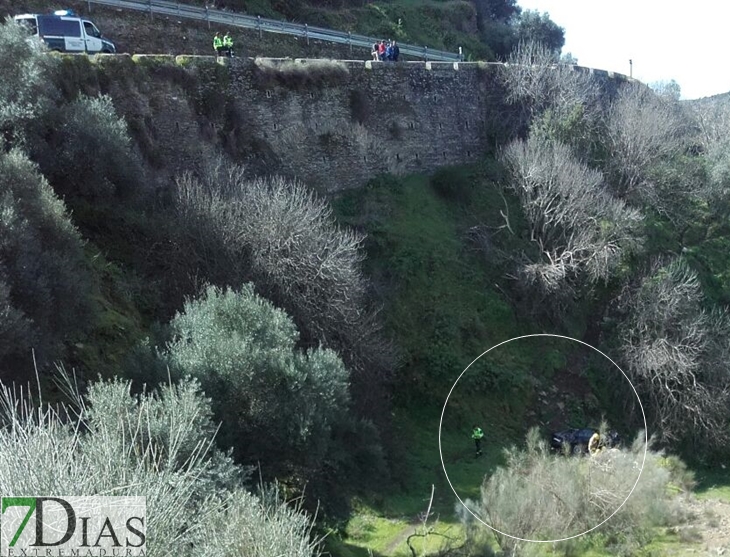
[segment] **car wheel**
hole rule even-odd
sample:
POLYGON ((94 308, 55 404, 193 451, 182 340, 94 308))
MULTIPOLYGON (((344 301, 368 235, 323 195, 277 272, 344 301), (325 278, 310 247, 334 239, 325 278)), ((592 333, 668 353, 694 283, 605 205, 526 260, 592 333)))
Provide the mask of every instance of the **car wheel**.
POLYGON ((581 456, 585 453, 585 449, 582 445, 578 444, 578 445, 573 446, 572 451, 573 455, 577 456, 581 456))

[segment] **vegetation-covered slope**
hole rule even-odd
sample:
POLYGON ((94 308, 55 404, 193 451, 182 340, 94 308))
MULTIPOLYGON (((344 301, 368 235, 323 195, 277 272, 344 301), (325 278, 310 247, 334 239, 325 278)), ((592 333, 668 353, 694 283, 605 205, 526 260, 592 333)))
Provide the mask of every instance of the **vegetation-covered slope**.
POLYGON ((532 538, 569 534, 609 514, 644 448, 642 419, 627 384, 606 363, 558 340, 508 345, 466 376, 439 424, 441 406, 458 373, 483 350, 516 335, 545 332, 574 336, 612 353, 638 388, 655 441, 638 494, 611 525, 577 542, 551 547, 553 554, 633 552, 688 521, 687 508, 676 494, 690 490, 693 480, 673 451, 697 464, 714 465, 728 455, 728 374, 727 207, 723 118, 685 108, 632 83, 609 95, 586 75, 547 67, 553 52, 527 47, 501 75, 511 101, 523 109, 528 127, 511 130, 478 166, 443 170, 433 176, 378 177, 366 188, 326 200, 293 180, 255 175, 224 152, 202 152, 199 167, 160 189, 153 159, 110 99, 80 76, 62 72, 80 67, 47 54, 12 24, 0 28, 0 108, 0 375, 3 381, 34 379, 33 356, 49 401, 64 400, 79 407, 79 427, 50 413, 33 420, 7 400, 4 418, 53 454, 72 454, 61 482, 52 483, 54 462, 35 463, 14 449, 22 438, 3 428, 2 490, 19 492, 33 482, 51 495, 59 485, 70 493, 107 490, 130 469, 137 470, 153 508, 166 506, 172 476, 211 522, 204 535, 183 520, 159 525, 180 536, 167 553, 234 553, 255 539, 256 555, 316 555, 307 518, 264 490, 254 497, 248 467, 259 465, 262 481, 279 480, 284 495, 306 495, 307 509, 322 501, 320 529, 341 525, 344 535, 332 534, 332 551, 347 556, 368 543, 382 554, 398 554, 412 543, 416 554, 435 553, 432 516, 417 520, 432 491, 451 554, 528 554, 536 549, 481 530, 453 498, 440 471, 439 440, 451 481, 476 515, 532 538), (542 441, 549 427, 600 426, 604 417, 623 433, 628 446, 592 459, 549 454, 542 441), (74 369, 81 393, 54 391, 50 385, 57 363, 74 369), (137 441, 150 450, 130 454, 125 423, 142 419, 149 434, 137 441), (474 459, 469 432, 475 421, 487 430, 484 459, 474 459), (217 448, 198 453, 221 422, 217 448), (105 466, 110 450, 124 456, 114 467, 105 466), (214 491, 219 501, 202 502, 200 490, 214 491))

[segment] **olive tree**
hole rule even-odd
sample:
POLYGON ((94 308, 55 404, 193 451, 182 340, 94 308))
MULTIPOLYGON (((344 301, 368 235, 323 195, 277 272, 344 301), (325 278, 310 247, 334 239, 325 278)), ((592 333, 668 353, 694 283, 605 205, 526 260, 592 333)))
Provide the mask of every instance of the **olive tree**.
POLYGON ((624 313, 624 319, 620 327, 622 358, 634 384, 648 407, 649 414, 663 441, 703 441, 707 445, 718 446, 726 444, 730 438, 730 432, 727 425, 730 417, 730 317, 725 309, 704 310, 704 299, 697 275, 681 258, 667 261, 655 260, 647 273, 634 284, 627 286, 620 299, 620 307, 624 313))
POLYGON ((89 273, 84 261, 82 239, 72 224, 63 202, 57 198, 47 182, 32 163, 18 149, 0 154, 0 312, 5 318, 0 326, 0 368, 7 372, 20 369, 22 360, 27 371, 32 370, 31 349, 35 350, 41 364, 58 355, 66 339, 84 330, 92 306, 89 295, 89 273))
POLYGON ((606 190, 601 173, 574 159, 569 146, 532 135, 525 141, 517 140, 505 148, 501 157, 510 173, 508 186, 519 199, 529 227, 530 239, 536 246, 536 255, 521 265, 520 276, 529 284, 536 284, 546 292, 556 292, 560 287, 580 283, 590 284, 609 278, 613 270, 624 255, 636 249, 640 243, 639 228, 642 218, 639 212, 626 206, 623 202, 612 197, 606 190))
POLYGON ((65 106, 48 147, 49 156, 39 158, 45 173, 59 194, 66 196, 82 196, 86 201, 97 202, 130 195, 143 180, 141 161, 133 146, 125 120, 118 115, 110 97, 105 95, 97 97, 81 96, 65 106), (91 151, 95 156, 88 156, 91 151))
POLYGON ((9 19, 0 25, 0 139, 5 150, 22 145, 25 141, 30 126, 49 106, 56 93, 51 77, 56 60, 44 54, 45 47, 42 42, 30 36, 26 28, 9 19))
POLYGON ((175 377, 191 376, 197 378, 212 400, 217 419, 223 421, 222 442, 234 446, 238 457, 245 462, 262 462, 270 471, 297 467, 316 470, 327 451, 332 430, 347 414, 349 399, 349 373, 337 354, 327 349, 297 350, 299 333, 288 315, 254 293, 252 284, 245 284, 239 292, 208 287, 201 298, 187 301, 183 311, 177 314, 169 324, 171 340, 160 350, 159 356, 175 377))

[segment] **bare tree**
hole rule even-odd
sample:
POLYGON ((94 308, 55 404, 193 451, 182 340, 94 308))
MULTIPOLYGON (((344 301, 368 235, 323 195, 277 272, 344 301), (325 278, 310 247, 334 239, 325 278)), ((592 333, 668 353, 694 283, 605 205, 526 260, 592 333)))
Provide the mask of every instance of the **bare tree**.
POLYGON ((616 194, 623 198, 650 204, 662 203, 656 183, 649 178, 649 171, 661 161, 670 159, 682 153, 687 144, 688 123, 675 101, 656 95, 651 89, 639 84, 626 84, 620 91, 609 109, 606 125, 607 166, 612 178, 611 182, 616 194))
POLYGON ((176 204, 178 213, 194 248, 194 258, 204 275, 217 284, 226 284, 236 287, 245 281, 254 281, 258 291, 291 314, 307 341, 313 344, 320 343, 343 352, 349 366, 358 370, 366 367, 372 373, 382 373, 392 368, 393 351, 381 336, 378 316, 368 300, 369 284, 361 269, 363 237, 359 233, 336 225, 329 204, 301 183, 276 177, 247 179, 243 168, 218 161, 199 179, 188 173, 178 179, 176 204))
POLYGON ((602 124, 603 112, 602 91, 599 83, 592 75, 571 65, 561 64, 554 53, 543 44, 532 42, 521 42, 509 57, 500 75, 506 89, 508 102, 519 105, 526 110, 533 132, 570 144, 582 160, 589 157, 602 124))
POLYGON ((687 110, 691 115, 694 127, 693 139, 698 145, 706 162, 709 176, 709 183, 712 193, 721 192, 726 189, 726 184, 730 183, 730 138, 730 107, 727 102, 727 98, 723 96, 719 98, 714 97, 691 102, 686 105, 687 110))
POLYGON ((575 160, 568 145, 531 136, 527 141, 515 141, 502 152, 502 159, 511 173, 510 187, 519 199, 530 228, 530 238, 537 246, 539 255, 522 266, 521 275, 529 283, 538 283, 546 292, 554 292, 568 280, 578 279, 591 283, 607 279, 625 252, 635 250, 640 243, 638 229, 642 218, 639 212, 626 206, 622 201, 614 199, 604 188, 602 174, 575 160))
POLYGON ((620 299, 620 306, 627 313, 621 329, 623 359, 634 383, 645 400, 663 440, 674 441, 699 435, 717 446, 729 442, 726 425, 730 412, 730 335, 730 317, 725 309, 706 312, 702 307, 704 301, 697 275, 680 258, 668 262, 659 260, 654 261, 649 273, 632 287, 628 287, 620 299))

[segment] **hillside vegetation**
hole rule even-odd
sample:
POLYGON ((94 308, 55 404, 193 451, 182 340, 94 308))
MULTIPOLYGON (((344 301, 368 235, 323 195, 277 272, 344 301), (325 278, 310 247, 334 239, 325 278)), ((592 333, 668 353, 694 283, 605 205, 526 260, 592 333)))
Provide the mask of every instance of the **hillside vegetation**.
POLYGON ((631 81, 606 88, 588 74, 550 67, 556 56, 552 48, 522 42, 498 76, 519 123, 501 133, 478 165, 442 169, 431 176, 377 176, 364 188, 326 197, 294 179, 262 174, 244 165, 250 144, 200 143, 194 169, 160 168, 159 141, 119 108, 145 102, 143 87, 121 100, 133 78, 160 71, 188 85, 190 118, 232 118, 204 86, 194 65, 173 67, 158 60, 51 56, 16 25, 0 26, 0 367, 2 410, 0 489, 12 493, 99 494, 114 489, 147 497, 151 518, 149 548, 156 555, 361 555, 651 555, 695 543, 690 527, 703 507, 693 494, 696 469, 703 491, 728 481, 723 464, 730 450, 730 357, 727 111, 726 105, 682 104, 631 81), (624 446, 584 458, 549 452, 544 442, 550 429, 587 426, 620 430, 624 446), (443 403, 458 374, 483 351, 511 337, 547 332, 571 336, 608 352, 629 376, 644 406, 612 365, 579 345, 541 336, 506 345, 470 368, 442 413, 443 403), (482 527, 478 519, 533 540, 577 535, 614 513, 637 477, 642 458, 642 479, 628 503, 603 527, 568 542, 531 545, 482 527), (485 428, 484 455, 476 459, 469 432, 475 422, 485 428))
MULTIPOLYGON (((406 0, 382 2, 324 2, 300 0, 250 0, 230 1, 219 0, 210 7, 276 19, 282 19, 344 31, 350 31, 379 38, 456 52, 462 47, 467 59, 480 60, 504 59, 518 42, 536 34, 549 43, 551 48, 559 52, 564 43, 563 30, 546 15, 531 11, 523 12, 514 0, 429 0, 425 2, 406 0)), ((105 35, 115 42, 118 52, 145 54, 212 54, 212 33, 218 30, 232 31, 238 55, 276 57, 323 57, 361 59, 371 59, 369 49, 350 49, 346 46, 264 33, 260 38, 258 32, 164 16, 157 16, 94 5, 78 0, 47 2, 39 0, 0 0, 0 17, 28 12, 46 12, 53 9, 71 9, 92 18, 105 35)), ((204 1, 181 2, 204 6, 204 1)))

